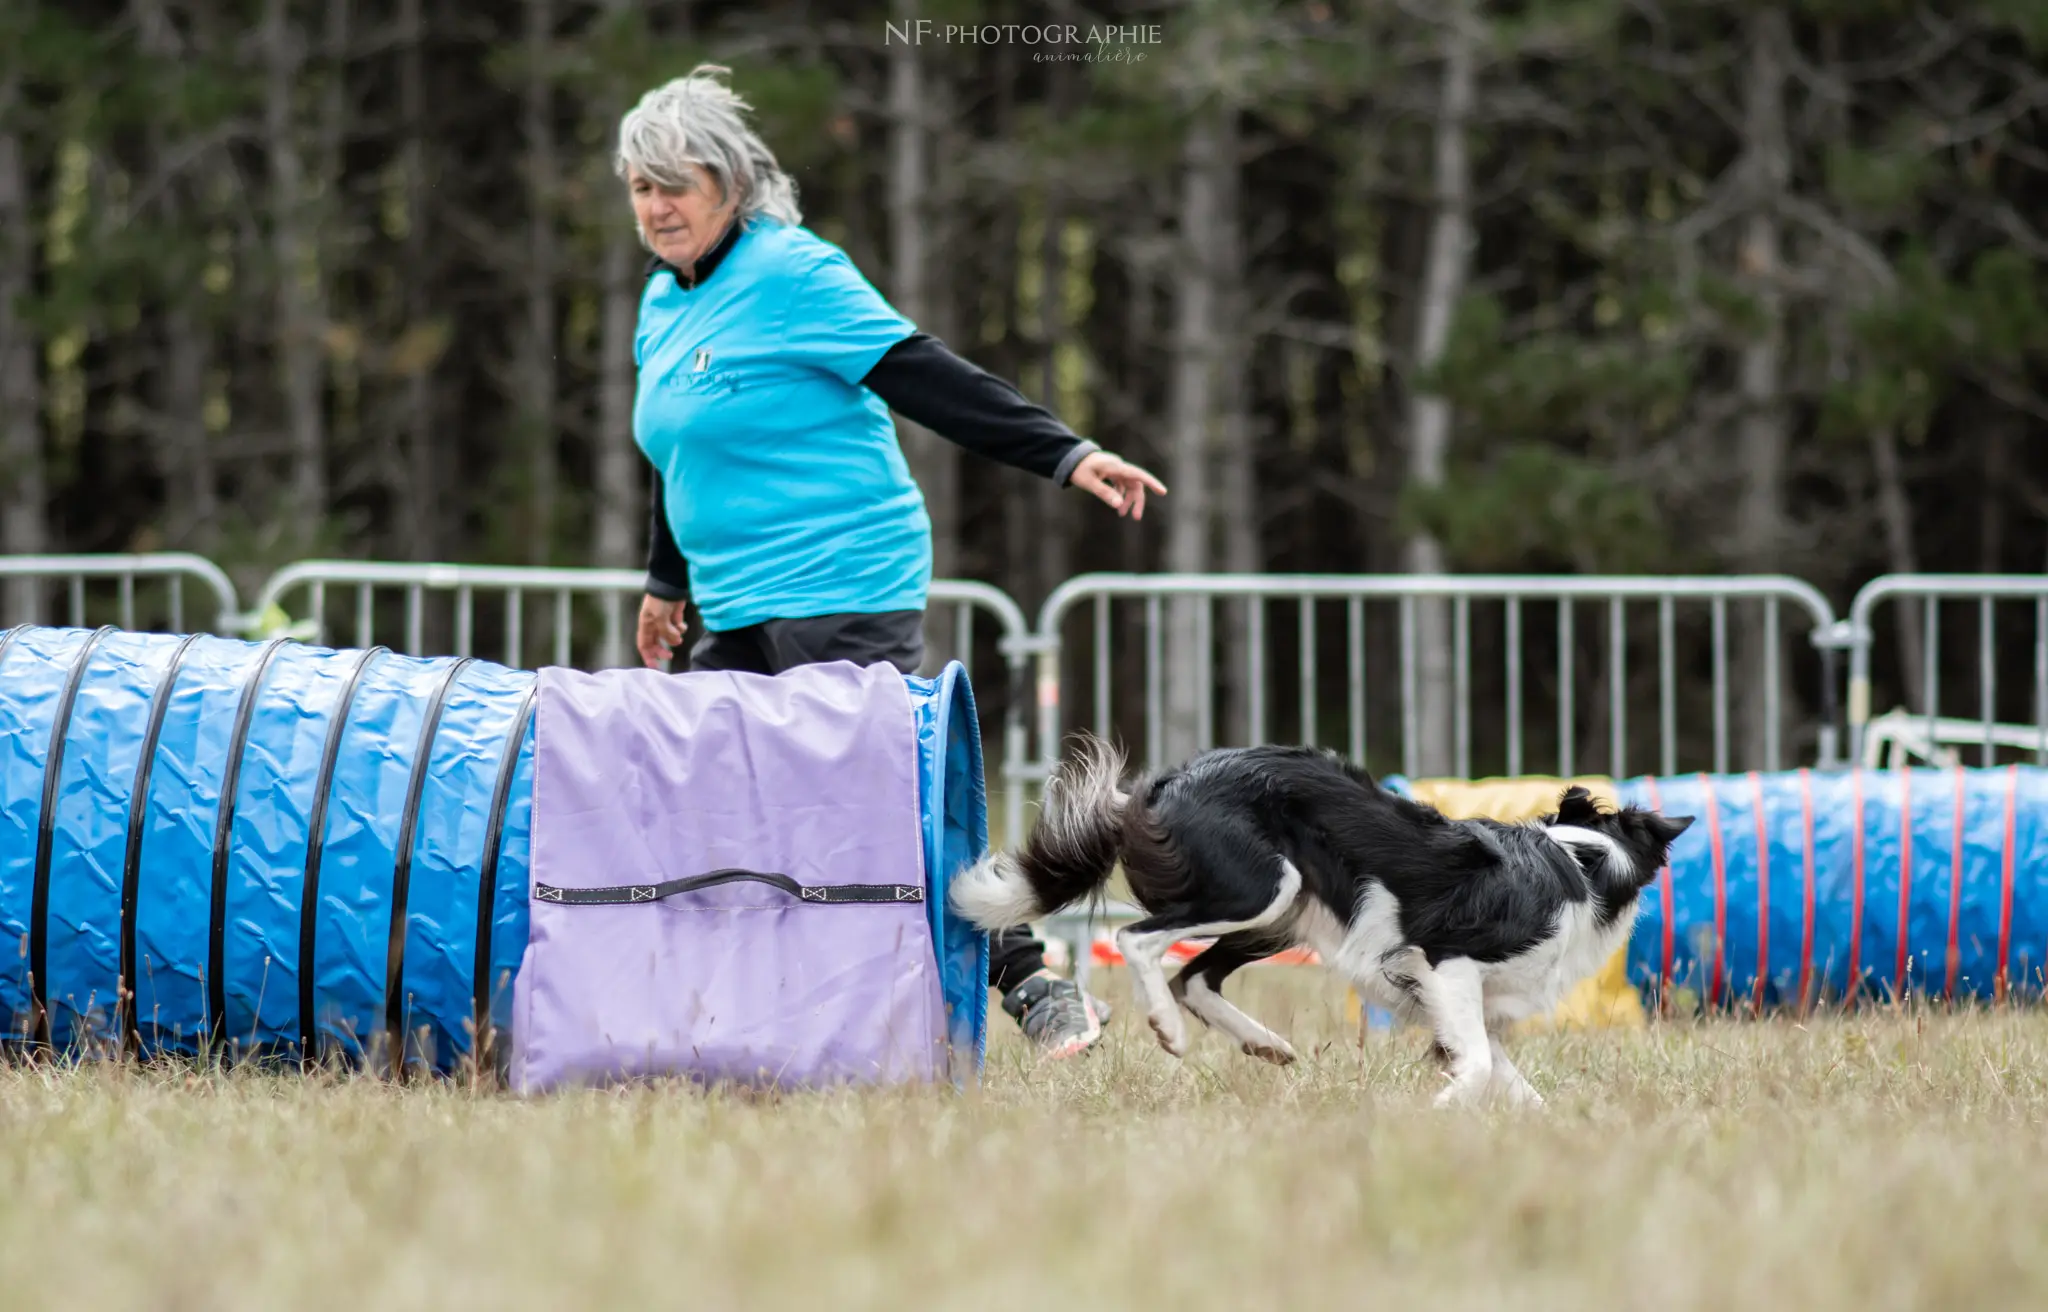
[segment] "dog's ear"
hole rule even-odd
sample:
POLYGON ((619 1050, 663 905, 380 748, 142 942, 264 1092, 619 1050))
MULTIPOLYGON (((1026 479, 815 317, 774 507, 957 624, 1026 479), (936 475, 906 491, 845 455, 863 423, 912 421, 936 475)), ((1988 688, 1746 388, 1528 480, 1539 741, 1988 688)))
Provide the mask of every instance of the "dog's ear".
POLYGON ((1668 816, 1652 813, 1649 819, 1650 825, 1660 844, 1667 847, 1693 824, 1695 816, 1668 816))
POLYGON ((1556 816, 1556 823, 1563 825, 1590 826, 1599 820, 1601 813, 1593 796, 1585 787, 1575 785, 1568 788, 1561 798, 1556 816))

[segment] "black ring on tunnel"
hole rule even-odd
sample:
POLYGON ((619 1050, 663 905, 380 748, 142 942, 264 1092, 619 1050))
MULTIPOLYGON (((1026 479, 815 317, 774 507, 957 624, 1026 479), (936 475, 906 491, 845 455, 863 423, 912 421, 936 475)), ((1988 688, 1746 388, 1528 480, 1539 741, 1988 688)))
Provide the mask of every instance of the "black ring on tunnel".
POLYGON ((212 858, 207 990, 209 1015, 208 1033, 215 1042, 225 1043, 226 1003, 224 958, 227 873, 232 826, 239 799, 242 759, 252 725, 255 706, 263 679, 277 651, 291 639, 279 636, 264 646, 242 684, 218 802, 212 858))
POLYGON ((487 1057, 491 1036, 491 967, 495 910, 495 889, 503 842, 504 825, 514 778, 528 728, 534 714, 538 690, 537 674, 518 708, 501 756, 486 832, 480 880, 473 968, 475 1021, 474 1056, 480 1065, 487 1057))
POLYGON ((125 1047, 131 1054, 139 1050, 136 979, 137 945, 136 907, 138 902, 141 849, 155 755, 184 658, 201 634, 188 634, 177 647, 152 696, 148 720, 131 795, 122 881, 118 987, 125 1047))
POLYGON ((45 1047, 50 1041, 47 982, 49 876, 54 844, 55 813, 69 727, 77 695, 92 654, 102 640, 117 629, 109 624, 94 631, 72 662, 54 716, 49 746, 43 764, 43 787, 33 870, 29 932, 29 967, 35 1043, 45 1047))
POLYGON ((346 727, 364 674, 373 660, 390 649, 377 645, 363 651, 351 669, 328 728, 308 822, 309 840, 301 897, 298 972, 299 1027, 302 1059, 309 1062, 316 1058, 316 1000, 315 951, 317 942, 318 900, 326 823, 333 777, 346 727))
POLYGON ((407 903, 418 816, 431 761, 432 748, 450 691, 464 669, 476 659, 464 656, 452 665, 436 689, 424 720, 411 772, 397 843, 397 858, 393 876, 386 986, 386 1034, 392 1045, 393 1076, 403 1080, 405 1072, 405 1050, 403 968, 408 921, 407 903))

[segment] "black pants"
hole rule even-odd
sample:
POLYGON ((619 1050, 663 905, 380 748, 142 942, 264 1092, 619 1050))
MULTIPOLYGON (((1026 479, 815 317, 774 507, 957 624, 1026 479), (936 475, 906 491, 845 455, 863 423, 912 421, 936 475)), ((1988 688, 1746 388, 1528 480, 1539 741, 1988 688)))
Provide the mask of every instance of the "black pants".
MULTIPOLYGON (((897 611, 871 614, 850 614, 767 621, 735 630, 707 633, 690 651, 689 668, 696 671, 716 670, 774 675, 803 664, 848 660, 864 666, 885 660, 907 674, 915 673, 924 658, 922 611, 897 611)), ((1044 945, 1023 927, 993 932, 990 942, 990 984, 1004 994, 1044 967, 1044 945)))

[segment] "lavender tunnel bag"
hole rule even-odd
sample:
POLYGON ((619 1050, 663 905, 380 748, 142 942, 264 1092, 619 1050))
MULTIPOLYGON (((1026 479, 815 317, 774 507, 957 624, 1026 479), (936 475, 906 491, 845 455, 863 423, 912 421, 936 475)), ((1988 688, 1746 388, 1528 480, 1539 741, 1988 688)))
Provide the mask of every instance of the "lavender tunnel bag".
POLYGON ((512 1083, 523 1092, 661 1074, 790 1086, 945 1078, 948 1031, 927 907, 915 718, 903 677, 890 666, 804 666, 777 677, 712 672, 676 677, 645 670, 541 670, 537 706, 529 943, 515 983, 512 1083))

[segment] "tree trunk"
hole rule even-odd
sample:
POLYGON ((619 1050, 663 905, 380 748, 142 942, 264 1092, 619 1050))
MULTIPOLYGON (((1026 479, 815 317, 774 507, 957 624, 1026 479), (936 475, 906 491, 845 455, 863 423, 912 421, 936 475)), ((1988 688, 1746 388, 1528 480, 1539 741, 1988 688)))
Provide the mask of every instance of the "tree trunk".
MULTIPOLYGON (((401 166, 405 226, 403 259, 405 272, 403 298, 404 332, 417 344, 429 333, 429 206, 426 150, 430 133, 424 91, 424 27, 420 0, 400 0, 400 111, 404 126, 401 166)), ((427 351, 416 349, 407 354, 401 404, 403 439, 403 475, 398 475, 399 459, 390 462, 399 486, 393 489, 403 511, 408 553, 414 560, 432 560, 440 554, 439 525, 447 509, 439 504, 442 466, 434 432, 435 402, 434 362, 427 351)))
MULTIPOLYGON (((313 359, 327 367, 332 406, 326 418, 325 448, 332 452, 337 468, 345 469, 354 461, 361 440, 362 420, 360 352, 350 338, 345 351, 331 337, 332 328, 347 316, 337 312, 336 296, 344 290, 341 278, 328 276, 330 262, 339 271, 350 263, 341 217, 347 134, 351 127, 348 85, 353 0, 325 0, 321 60, 325 64, 313 165, 317 171, 309 194, 313 207, 307 223, 316 272, 306 290, 314 332, 313 359)), ((438 643, 438 616, 428 621, 427 641, 438 643)), ((316 415, 321 404, 319 387, 313 392, 316 415)))
MULTIPOLYGON (((917 44, 896 41, 889 48, 889 110, 891 122, 889 192, 892 299, 897 308, 921 329, 943 338, 945 326, 929 281, 933 226, 929 205, 928 134, 934 111, 917 44)), ((958 449, 937 435, 898 416, 899 437, 914 476, 923 493, 932 527, 933 569, 938 578, 958 573, 960 487, 958 449)), ((953 655, 950 624, 927 626, 927 669, 938 669, 953 655)), ((917 13, 913 5, 908 16, 914 21, 917 13)))
MULTIPOLYGON (((1059 362, 1069 337, 1068 268, 1064 241, 1067 212, 1057 193, 1049 197, 1039 254, 1042 284, 1037 329, 1040 351, 1041 401, 1070 426, 1084 422, 1068 406, 1061 390, 1059 362)), ((1047 481, 1038 486, 1037 534, 1021 561, 1038 563, 1033 583, 1034 603, 1041 601, 1073 572, 1071 547, 1073 497, 1080 494, 1047 481)))
MULTIPOLYGON (((1213 515, 1211 491, 1214 425, 1219 394, 1219 250, 1233 162, 1226 153, 1230 129, 1222 120, 1231 112, 1221 104, 1206 104, 1195 112, 1183 142, 1173 355, 1168 403, 1167 507, 1166 568, 1177 573, 1205 573, 1211 566, 1213 515)), ((1212 614, 1206 601, 1189 598, 1169 601, 1165 657, 1165 717, 1162 742, 1167 761, 1179 762, 1206 746, 1211 654, 1207 637, 1212 614)))
POLYGON ((636 380, 633 351, 638 305, 638 247, 630 232, 621 227, 606 238, 603 269, 602 349, 593 545, 594 564, 600 567, 629 568, 641 557, 645 505, 640 476, 641 456, 636 447, 632 427, 636 380))
MULTIPOLYGON (((204 414, 207 371, 213 352, 212 326, 194 308, 194 294, 173 292, 163 310, 161 338, 165 354, 157 412, 150 422, 156 465, 171 493, 165 527, 166 543, 171 546, 210 555, 218 539, 216 474, 204 414)), ((135 16, 141 48, 152 60, 175 61, 183 54, 175 29, 159 0, 138 0, 135 16)), ((182 233, 188 214, 186 199, 195 189, 164 181, 160 211, 166 229, 182 233)), ((172 167, 172 145, 158 122, 152 121, 146 134, 151 167, 161 171, 172 167)))
POLYGON ((2010 462, 2013 418, 2009 410, 1990 420, 1985 434, 1981 513, 1979 523, 1979 571, 1987 574, 2002 572, 2006 529, 2008 481, 2011 476, 2010 462))
MULTIPOLYGON (((600 567, 629 568, 641 559, 646 516, 640 473, 643 460, 635 444, 632 423, 636 378, 633 354, 639 300, 641 252, 633 232, 622 185, 610 176, 610 151, 603 151, 593 191, 606 239, 604 245, 595 504, 593 511, 592 563, 600 567)), ((606 98, 601 107, 607 142, 626 106, 617 96, 606 98)), ((630 0, 607 0, 606 15, 613 22, 623 21, 632 13, 630 0)))
MULTIPOLYGON (((35 354, 36 339, 18 313, 32 286, 35 255, 27 170, 20 141, 8 127, 16 108, 18 87, 13 74, 0 74, 0 517, 0 550, 15 555, 49 551, 48 494, 41 422, 42 406, 35 354)), ((1 622, 39 622, 39 589, 27 579, 9 580, 1 622)))
MULTIPOLYGON (((1045 189, 1044 222, 1039 254, 1041 287, 1037 330, 1042 402, 1067 424, 1085 433, 1086 419, 1075 409, 1082 396, 1068 397, 1061 392, 1060 361, 1069 344, 1074 307, 1068 295, 1068 280, 1077 271, 1070 270, 1066 250, 1066 230, 1070 215, 1066 190, 1056 165, 1045 189)), ((1032 604, 1038 604, 1072 573, 1072 536, 1076 491, 1047 482, 1037 487, 1036 537, 1021 560, 1037 562, 1032 604)), ((1047 65, 1045 95, 1050 113, 1057 122, 1072 110, 1075 80, 1068 64, 1047 65)), ((1070 4, 1055 4, 1053 14, 1063 20, 1070 15, 1070 4)))
POLYGON ((323 376, 323 326, 318 317, 317 283, 321 275, 320 256, 308 207, 293 102, 304 64, 300 35, 289 16, 287 0, 266 0, 262 37, 265 65, 265 132, 271 187, 277 359, 292 466, 289 484, 290 529, 302 547, 318 532, 327 508, 326 446, 321 403, 323 376))
MULTIPOLYGON (((1418 372, 1433 369, 1443 359, 1457 306, 1468 280, 1472 237, 1469 164, 1466 133, 1476 94, 1476 15, 1465 0, 1449 6, 1442 21, 1443 59, 1433 145, 1434 175, 1433 214, 1426 255, 1413 363, 1418 372)), ((1444 600, 1424 600, 1416 603, 1416 674, 1418 742, 1404 747, 1419 775, 1442 775, 1452 771, 1454 721, 1450 607, 1444 600)), ((1434 489, 1445 481, 1454 414, 1448 397, 1420 389, 1413 391, 1408 424, 1407 480, 1413 488, 1434 489)), ((1410 574, 1439 574, 1447 569, 1442 544, 1432 535, 1421 531, 1405 544, 1404 563, 1410 574)))
MULTIPOLYGON (((1250 311, 1244 274, 1245 254, 1241 217, 1242 203, 1236 114, 1220 116, 1219 218, 1214 259, 1218 317, 1216 460, 1217 508, 1225 572, 1258 573, 1262 562, 1258 485, 1250 421, 1250 373, 1252 345, 1244 326, 1250 311)), ((1264 691, 1252 689, 1251 633, 1246 605, 1232 602, 1223 611, 1225 661, 1227 670, 1225 720, 1241 741, 1249 741, 1251 699, 1264 691)), ((1305 725, 1301 741, 1318 741, 1305 725)))
POLYGON ((165 308, 164 333, 167 348, 159 444, 161 468, 168 486, 181 490, 173 495, 172 518, 166 535, 169 545, 209 555, 218 542, 218 500, 215 467, 204 415, 207 371, 212 353, 211 331, 182 299, 165 308))
MULTIPOLYGON (((1790 429, 1781 376, 1786 344, 1780 227, 1773 204, 1788 184, 1790 165, 1785 116, 1786 47, 1791 38, 1783 13, 1765 8, 1752 15, 1744 101, 1745 166, 1751 172, 1751 211, 1745 222, 1739 250, 1740 279, 1757 311, 1757 326, 1741 350, 1738 373, 1743 408, 1737 435, 1737 463, 1743 474, 1735 514, 1735 556, 1739 571, 1764 574, 1781 568, 1788 533, 1784 483, 1790 429)), ((1767 755, 1765 635, 1758 608, 1741 607, 1737 615, 1734 682, 1738 700, 1735 768, 1777 768, 1767 755)))
POLYGON ((554 208, 559 191, 557 154, 552 121, 553 101, 549 59, 555 21, 554 0, 524 0, 524 34, 526 63, 522 120, 527 149, 529 204, 525 285, 525 325, 519 383, 520 425, 525 437, 528 456, 529 523, 523 529, 531 564, 549 563, 556 529, 558 480, 555 423, 557 398, 555 308, 557 273, 554 208))
MULTIPOLYGON (((1878 511, 1884 530, 1888 571, 1907 575, 1919 572, 1909 504, 1894 430, 1879 426, 1869 433, 1877 486, 1878 511)), ((1896 603, 1899 668, 1905 706, 1924 712, 1925 639, 1922 610, 1916 600, 1908 598, 1896 603)))

